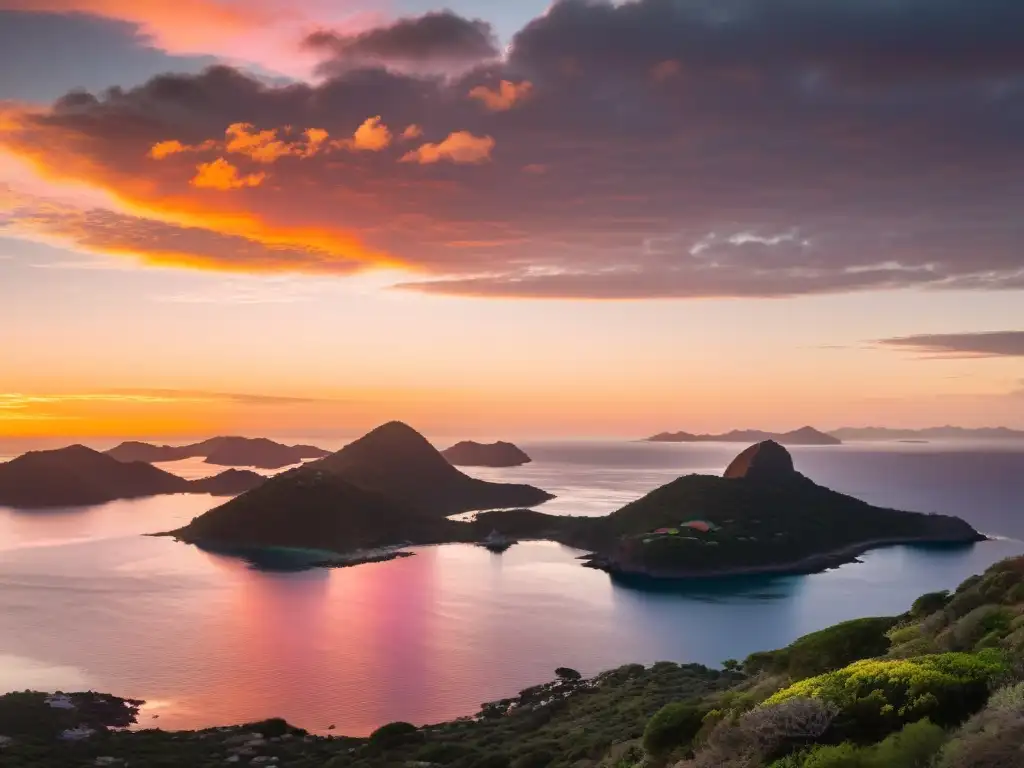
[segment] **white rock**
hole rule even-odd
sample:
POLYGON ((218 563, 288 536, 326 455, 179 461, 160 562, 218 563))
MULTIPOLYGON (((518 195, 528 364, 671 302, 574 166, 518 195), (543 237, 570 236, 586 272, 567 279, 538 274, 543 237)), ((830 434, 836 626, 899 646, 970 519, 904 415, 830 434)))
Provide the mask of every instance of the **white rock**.
POLYGON ((61 733, 60 738, 67 741, 78 741, 87 739, 95 733, 94 730, 83 725, 72 729, 67 729, 61 733))
POLYGON ((68 710, 76 708, 67 694, 54 694, 46 697, 44 701, 51 708, 68 710))
POLYGON ((13 743, 14 739, 10 737, 0 735, 0 749, 1 749, 13 743))

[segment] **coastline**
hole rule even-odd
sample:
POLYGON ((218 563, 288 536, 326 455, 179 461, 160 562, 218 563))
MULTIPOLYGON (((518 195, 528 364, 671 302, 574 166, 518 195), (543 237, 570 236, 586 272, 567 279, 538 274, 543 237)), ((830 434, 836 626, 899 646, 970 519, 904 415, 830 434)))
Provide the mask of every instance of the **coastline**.
POLYGON ((583 555, 578 559, 585 561, 582 566, 604 571, 613 576, 636 577, 654 579, 698 580, 763 575, 808 575, 823 572, 842 565, 856 562, 859 556, 871 550, 897 546, 933 545, 970 546, 992 539, 980 533, 970 539, 942 536, 891 537, 862 541, 822 553, 817 553, 794 561, 753 566, 741 566, 709 570, 693 570, 666 568, 624 568, 610 559, 596 554, 583 555))
MULTIPOLYGON (((978 532, 972 537, 933 536, 885 537, 861 541, 836 549, 781 563, 695 570, 670 568, 624 567, 609 557, 554 538, 536 537, 522 537, 518 541, 547 541, 576 549, 584 553, 577 557, 583 567, 603 571, 613 576, 666 580, 701 580, 763 575, 811 575, 857 561, 858 557, 872 550, 898 546, 934 545, 939 546, 969 546, 993 539, 978 532)), ((235 546, 180 538, 171 532, 143 534, 158 537, 173 537, 177 542, 189 544, 213 553, 239 557, 257 562, 269 560, 280 562, 282 557, 296 567, 344 568, 414 556, 406 547, 432 545, 407 542, 398 545, 341 552, 332 550, 286 547, 235 546)), ((486 547, 486 540, 440 542, 432 544, 464 544, 486 547)))

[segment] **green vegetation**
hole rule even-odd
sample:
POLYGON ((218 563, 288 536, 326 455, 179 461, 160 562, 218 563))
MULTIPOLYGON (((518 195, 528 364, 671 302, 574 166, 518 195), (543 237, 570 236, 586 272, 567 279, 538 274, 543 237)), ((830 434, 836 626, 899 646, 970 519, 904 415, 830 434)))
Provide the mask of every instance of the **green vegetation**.
POLYGON ((122 764, 135 768, 211 768, 235 763, 300 768, 711 768, 1013 768, 1024 763, 1024 557, 1006 561, 967 581, 953 594, 923 595, 904 616, 846 622, 806 636, 783 649, 756 654, 721 671, 663 661, 653 666, 629 665, 586 679, 570 668, 558 668, 554 681, 522 690, 518 696, 485 704, 475 716, 431 726, 389 723, 364 739, 313 736, 278 719, 235 727, 183 733, 121 730, 134 720, 139 703, 93 693, 70 695, 71 708, 52 708, 41 693, 15 693, 0 697, 0 747, 3 768, 77 768, 122 764), (94 733, 81 741, 62 741, 63 731, 85 725, 94 733))
POLYGON ((859 619, 844 622, 800 638, 788 647, 777 651, 754 653, 744 663, 744 669, 749 673, 768 671, 776 673, 784 672, 797 679, 815 675, 841 668, 854 661, 882 655, 889 649, 890 640, 887 634, 899 620, 889 617, 859 619))

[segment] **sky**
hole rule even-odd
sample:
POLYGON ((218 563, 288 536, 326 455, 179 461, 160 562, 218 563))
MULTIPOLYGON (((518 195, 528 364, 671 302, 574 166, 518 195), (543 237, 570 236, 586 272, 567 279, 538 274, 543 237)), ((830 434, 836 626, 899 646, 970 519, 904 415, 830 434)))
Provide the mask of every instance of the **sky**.
POLYGON ((428 433, 478 437, 643 436, 657 431, 859 426, 1024 426, 1024 5, 1014 0, 521 0, 149 0, 0 0, 0 438, 351 434, 399 418, 428 433))

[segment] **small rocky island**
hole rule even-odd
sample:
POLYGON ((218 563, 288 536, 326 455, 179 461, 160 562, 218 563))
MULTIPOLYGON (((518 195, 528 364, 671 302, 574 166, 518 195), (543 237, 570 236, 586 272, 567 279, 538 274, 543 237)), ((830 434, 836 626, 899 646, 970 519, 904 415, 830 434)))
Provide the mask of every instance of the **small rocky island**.
POLYGON ((721 434, 694 434, 686 432, 661 433, 648 438, 644 442, 679 443, 727 442, 744 443, 757 443, 771 440, 782 445, 797 446, 827 446, 842 445, 840 438, 808 426, 788 432, 782 433, 773 433, 757 430, 735 430, 721 434))
POLYGON ((213 550, 241 554, 266 547, 336 551, 344 565, 399 554, 401 547, 415 544, 511 542, 530 539, 555 541, 584 551, 586 564, 616 574, 663 578, 715 577, 735 574, 815 572, 851 560, 868 549, 895 544, 969 544, 985 538, 960 518, 880 508, 820 486, 797 471, 788 450, 772 440, 753 445, 737 456, 723 476, 691 475, 681 477, 605 517, 555 516, 530 509, 551 496, 530 486, 489 483, 467 477, 449 464, 422 436, 406 425, 392 421, 329 457, 283 473, 166 535, 213 550), (449 518, 457 512, 503 508, 476 514, 470 521, 449 518))
POLYGON ((480 467, 490 467, 499 468, 520 466, 531 462, 531 458, 523 451, 512 443, 500 441, 488 444, 480 443, 473 441, 462 441, 443 451, 442 455, 454 466, 480 467))
POLYGON ((210 493, 216 495, 231 495, 249 490, 264 482, 265 478, 255 473, 231 470, 211 477, 190 481, 143 462, 123 462, 82 445, 74 445, 59 449, 29 452, 0 465, 0 506, 31 509, 96 505, 116 500, 179 493, 210 493))
POLYGON ((183 446, 155 445, 136 441, 125 442, 105 452, 110 456, 120 461, 153 463, 168 462, 201 457, 208 463, 221 466, 240 467, 254 467, 262 469, 276 469, 327 456, 330 452, 313 446, 305 445, 288 446, 265 438, 251 438, 231 436, 222 436, 183 446))

